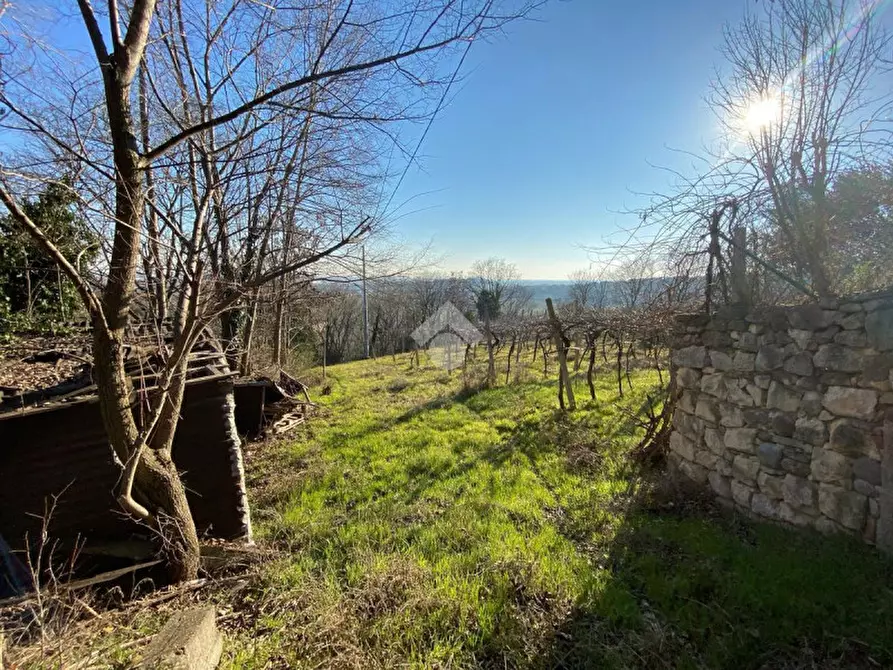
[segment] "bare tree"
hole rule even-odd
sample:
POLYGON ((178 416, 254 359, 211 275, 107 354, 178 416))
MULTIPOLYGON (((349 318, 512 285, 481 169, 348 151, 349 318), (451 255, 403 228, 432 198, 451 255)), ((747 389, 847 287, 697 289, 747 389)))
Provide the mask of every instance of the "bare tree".
MULTIPOLYGON (((533 3, 501 8, 492 0, 419 2, 399 8, 388 2, 323 2, 300 7, 275 0, 264 4, 234 0, 225 3, 141 0, 125 4, 110 0, 103 15, 86 0, 76 4, 93 51, 93 65, 78 59, 75 49, 14 31, 27 23, 6 23, 15 51, 4 60, 1 102, 6 107, 7 128, 18 133, 8 144, 21 159, 12 164, 6 156, 0 198, 14 219, 53 257, 77 288, 93 325, 94 372, 105 429, 123 472, 117 498, 126 511, 157 529, 163 537, 173 579, 192 579, 199 565, 198 539, 171 449, 185 388, 187 357, 208 323, 263 286, 285 275, 305 271, 362 238, 376 222, 349 208, 309 229, 311 234, 273 265, 245 263, 252 270, 232 287, 222 269, 211 267, 209 214, 223 202, 224 177, 201 156, 253 151, 247 141, 284 106, 298 115, 320 113, 312 101, 315 90, 351 90, 363 79, 369 96, 325 113, 379 124, 377 103, 397 99, 411 108, 451 78, 442 76, 444 59, 529 10, 533 3), (107 263, 100 287, 94 287, 18 204, 32 183, 51 180, 61 165, 73 169, 76 193, 107 236, 107 263), (149 411, 140 418, 132 400, 132 386, 124 365, 128 324, 139 296, 138 277, 145 267, 157 296, 155 310, 161 316, 167 299, 160 290, 161 242, 175 240, 166 253, 179 281, 174 335, 157 389, 146 399, 149 411), (176 40, 182 46, 168 56, 182 65, 161 79, 151 65, 156 49, 170 49, 176 40), (146 65, 146 87, 140 97, 134 85, 146 65), (201 13, 214 16, 213 23, 190 20, 201 13), (153 34, 169 38, 150 43, 153 34)), ((215 222, 232 233, 230 213, 222 212, 215 222)), ((248 218, 260 214, 253 202, 245 211, 248 218)), ((263 258, 263 239, 254 253, 263 258)))

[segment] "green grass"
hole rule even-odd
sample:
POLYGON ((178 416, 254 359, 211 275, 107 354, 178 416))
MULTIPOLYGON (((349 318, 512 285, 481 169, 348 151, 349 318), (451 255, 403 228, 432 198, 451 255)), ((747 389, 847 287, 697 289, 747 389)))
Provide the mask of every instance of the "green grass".
POLYGON ((259 539, 281 549, 284 557, 266 568, 261 579, 223 602, 228 637, 223 667, 459 668, 464 667, 643 667, 880 667, 893 663, 893 599, 890 562, 850 540, 824 538, 746 522, 702 508, 656 500, 624 455, 639 440, 630 417, 659 383, 655 372, 633 372, 633 387, 621 400, 609 371, 597 378, 598 402, 591 402, 582 379, 577 386, 579 409, 568 417, 558 414, 554 379, 543 380, 540 370, 523 370, 518 383, 478 392, 467 391, 461 372, 451 376, 432 366, 411 370, 406 357, 340 365, 329 369, 330 395, 317 396, 326 410, 288 444, 263 446, 249 461, 248 473, 259 539))

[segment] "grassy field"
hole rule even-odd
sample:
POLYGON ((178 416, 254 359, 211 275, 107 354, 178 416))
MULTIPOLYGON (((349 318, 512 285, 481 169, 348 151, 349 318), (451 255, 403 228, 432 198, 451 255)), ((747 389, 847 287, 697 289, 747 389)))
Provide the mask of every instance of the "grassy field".
POLYGON ((844 539, 828 539, 744 521, 701 504, 686 504, 657 493, 623 456, 637 438, 628 414, 638 409, 658 381, 653 371, 633 374, 633 390, 620 399, 610 374, 600 375, 594 403, 580 382, 581 408, 568 418, 556 413, 555 383, 530 370, 513 385, 473 393, 458 373, 451 376, 432 365, 410 370, 407 357, 355 363, 329 368, 330 395, 319 396, 325 409, 304 434, 286 444, 257 446, 249 456, 248 471, 259 537, 282 552, 251 587, 219 598, 228 635, 224 667, 491 668, 885 667, 893 663, 893 566, 871 550, 844 539))

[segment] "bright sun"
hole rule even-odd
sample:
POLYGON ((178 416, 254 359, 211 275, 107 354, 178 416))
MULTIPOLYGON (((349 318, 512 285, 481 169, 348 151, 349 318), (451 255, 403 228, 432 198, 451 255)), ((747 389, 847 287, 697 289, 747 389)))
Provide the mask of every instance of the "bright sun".
POLYGON ((744 130, 751 135, 755 135, 759 133, 780 120, 781 112, 781 106, 777 98, 771 97, 756 99, 748 105, 744 112, 742 120, 744 130))

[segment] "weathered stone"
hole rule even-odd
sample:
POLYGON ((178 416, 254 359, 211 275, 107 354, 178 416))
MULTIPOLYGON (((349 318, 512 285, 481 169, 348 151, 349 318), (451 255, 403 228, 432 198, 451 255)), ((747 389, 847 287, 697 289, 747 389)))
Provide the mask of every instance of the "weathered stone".
POLYGON ((889 380, 890 373, 893 368, 893 354, 873 354, 867 356, 863 359, 862 376, 867 381, 880 381, 889 380))
POLYGON ((783 368, 786 372, 800 376, 808 376, 812 375, 814 370, 812 358, 807 352, 802 352, 789 357, 784 363, 783 368))
POLYGON ((852 302, 848 303, 842 303, 839 309, 841 312, 848 313, 854 313, 863 311, 863 308, 861 304, 857 302, 852 302))
POLYGON ((854 458, 865 456, 879 460, 880 456, 877 445, 871 435, 850 421, 843 419, 832 422, 829 448, 844 455, 854 458))
POLYGON ((709 353, 711 364, 717 371, 729 371, 733 369, 733 364, 731 356, 724 352, 717 350, 710 350, 709 353))
POLYGON ((675 351, 672 356, 672 360, 673 364, 679 367, 697 368, 698 369, 705 367, 706 361, 706 348, 703 346, 690 346, 675 351))
POLYGON ((746 386, 747 393, 751 396, 754 405, 761 406, 765 403, 765 391, 755 384, 748 383, 746 386))
POLYGON ((701 378, 700 385, 701 391, 716 398, 725 399, 727 394, 725 379, 723 373, 715 373, 711 374, 706 374, 701 378))
POLYGON ((879 548, 888 553, 893 554, 893 490, 883 489, 878 490, 879 496, 879 508, 876 537, 876 543, 879 548))
POLYGON ((836 325, 814 333, 814 341, 817 345, 828 344, 832 343, 837 335, 841 331, 840 327, 836 325))
POLYGON ((782 459, 781 464, 782 470, 795 476, 801 478, 807 478, 810 474, 810 465, 807 463, 786 457, 782 459))
POLYGON ((853 483, 853 490, 867 496, 876 496, 876 487, 872 484, 860 478, 854 478, 853 483))
POLYGON ((676 377, 679 387, 693 389, 699 388, 701 376, 701 373, 697 370, 691 368, 683 367, 677 370, 676 377))
POLYGON ((688 461, 694 461, 694 443, 678 431, 673 431, 670 436, 669 444, 671 451, 672 451, 688 461))
POLYGON ((762 389, 768 389, 771 383, 772 379, 770 375, 755 375, 754 380, 755 384, 762 389))
POLYGON ((787 523, 801 527, 810 527, 814 522, 815 517, 804 513, 786 502, 782 502, 779 506, 779 515, 781 520, 787 523))
POLYGON ((853 530, 860 530, 865 523, 867 512, 867 497, 855 491, 848 491, 838 486, 822 483, 819 487, 819 508, 821 512, 844 527, 853 530))
POLYGON ((767 399, 767 406, 771 409, 777 409, 787 412, 797 412, 800 403, 801 393, 787 387, 774 380, 769 387, 767 399))
POLYGON ((842 313, 837 321, 837 325, 839 325, 845 330, 849 330, 849 331, 861 329, 864 325, 865 315, 860 311, 848 314, 842 313))
POLYGON ((772 519, 776 519, 780 517, 780 504, 763 493, 753 493, 751 501, 751 508, 754 513, 760 516, 772 519))
POLYGON ((863 348, 868 346, 868 339, 865 333, 857 330, 845 330, 835 335, 834 340, 833 340, 836 344, 848 347, 863 348))
POLYGON ((706 449, 700 449, 695 452, 694 462, 697 464, 702 466, 711 471, 715 468, 717 462, 718 456, 706 449))
POLYGON ((822 408, 822 395, 813 391, 809 391, 804 394, 801 400, 800 409, 802 413, 811 418, 817 417, 822 408))
POLYGON ((733 370, 740 372, 753 372, 755 364, 755 353, 748 353, 744 351, 737 351, 733 360, 733 370))
POLYGON ((733 451, 750 454, 754 453, 754 441, 757 433, 756 429, 750 428, 731 428, 726 431, 724 438, 725 447, 733 451))
POLYGON ((679 460, 679 471, 690 480, 700 485, 705 485, 707 482, 707 476, 708 472, 706 468, 686 460, 679 460))
POLYGON ((767 372, 781 368, 784 363, 784 352, 782 348, 771 346, 765 346, 759 349, 755 362, 755 370, 758 372, 767 372))
POLYGON ((723 404, 721 408, 721 418, 720 422, 723 427, 735 428, 743 426, 745 422, 744 415, 741 409, 735 405, 723 404))
POLYGON ((679 432, 683 433, 686 437, 695 441, 699 441, 703 434, 704 428, 704 424, 702 420, 696 417, 681 411, 679 407, 673 414, 673 425, 679 432))
POLYGON ((821 370, 835 372, 859 372, 862 368, 862 361, 860 353, 853 349, 836 344, 822 344, 812 359, 815 367, 821 370))
POLYGON ((725 448, 723 440, 723 432, 719 429, 710 427, 712 428, 706 428, 704 434, 704 442, 708 449, 715 454, 720 455, 724 452, 725 448))
POLYGON ((792 437, 796 428, 796 423, 795 419, 792 415, 781 412, 776 412, 771 415, 771 421, 770 425, 773 432, 784 437, 792 437))
POLYGON ((677 402, 677 408, 688 414, 694 414, 696 406, 697 393, 689 390, 683 390, 677 402))
POLYGON ((881 465, 880 461, 872 458, 864 457, 860 457, 855 460, 853 464, 853 470, 854 476, 859 478, 875 486, 881 486, 881 465))
POLYGON ((743 507, 750 508, 751 499, 753 492, 752 488, 734 479, 730 483, 732 497, 735 502, 743 507))
POLYGON ((732 498, 730 480, 726 477, 722 476, 717 472, 713 471, 708 473, 708 482, 711 488, 717 496, 724 498, 732 498))
POLYGON ((813 508, 816 504, 816 489, 815 484, 802 477, 789 474, 784 478, 783 489, 783 494, 785 502, 795 508, 813 508))
MULTIPOLYGON (((754 401, 750 394, 745 391, 738 383, 727 383, 727 397, 728 401, 736 405, 744 407, 751 407, 754 405, 754 401)), ((727 380, 727 382, 731 382, 733 380, 727 380)))
POLYGON ((757 350, 759 345, 758 338, 755 334, 748 332, 742 332, 739 337, 737 346, 742 351, 755 353, 757 350))
MULTIPOLYGON (((869 516, 879 517, 879 501, 875 498, 869 498, 869 516)), ((878 492, 875 490, 875 494, 878 492)))
POLYGON ((788 335, 799 348, 799 349, 804 351, 808 350, 813 340, 812 332, 807 330, 791 329, 788 331, 788 335))
POLYGON ((758 486, 762 492, 771 498, 776 499, 780 499, 784 497, 784 476, 771 475, 765 472, 759 472, 757 480, 758 486))
POLYGON ((877 522, 875 517, 868 516, 862 529, 862 538, 865 543, 870 544, 875 544, 876 528, 877 522))
POLYGON ((877 392, 872 390, 851 388, 840 386, 831 386, 826 392, 822 401, 823 406, 832 413, 843 416, 866 419, 872 418, 877 402, 877 392))
POLYGON ((817 531, 825 535, 829 535, 838 533, 845 529, 834 521, 824 516, 820 516, 815 519, 813 526, 817 531))
POLYGON ((778 445, 774 443, 762 442, 757 449, 757 454, 760 462, 768 468, 777 469, 781 468, 781 464, 783 456, 783 449, 778 445))
POLYGON ((223 639, 216 625, 215 607, 202 607, 204 608, 181 611, 174 615, 150 643, 139 666, 141 668, 156 668, 160 667, 187 670, 212 670, 217 667, 222 653, 223 639))
POLYGON ((789 322, 792 328, 809 331, 813 331, 826 328, 833 323, 835 315, 834 311, 822 309, 819 305, 813 304, 796 307, 791 309, 788 314, 789 322))
POLYGON ((756 477, 760 467, 759 461, 755 458, 742 455, 737 455, 734 459, 732 465, 733 478, 739 481, 752 485, 756 484, 756 477))
POLYGON ((731 461, 726 459, 726 454, 724 454, 723 457, 720 457, 716 465, 716 472, 725 477, 731 477, 732 471, 731 461))
POLYGON ((823 445, 827 438, 827 430, 824 423, 818 419, 810 418, 799 418, 796 422, 796 428, 794 434, 795 439, 817 446, 823 445))
POLYGON ((865 327, 869 342, 872 347, 880 351, 886 351, 893 350, 893 308, 879 309, 867 315, 865 319, 865 327))
POLYGON ((717 423, 720 418, 719 412, 715 401, 703 396, 701 396, 697 401, 695 413, 700 418, 712 423, 717 423))
POLYGON ((815 449, 811 463, 811 475, 817 482, 834 483, 843 486, 848 484, 852 476, 852 464, 851 460, 839 453, 825 449, 815 449))

